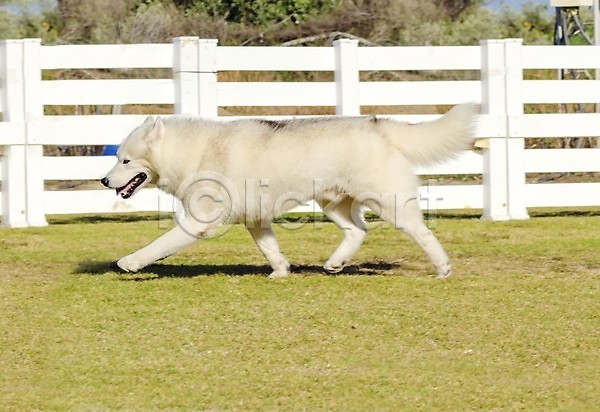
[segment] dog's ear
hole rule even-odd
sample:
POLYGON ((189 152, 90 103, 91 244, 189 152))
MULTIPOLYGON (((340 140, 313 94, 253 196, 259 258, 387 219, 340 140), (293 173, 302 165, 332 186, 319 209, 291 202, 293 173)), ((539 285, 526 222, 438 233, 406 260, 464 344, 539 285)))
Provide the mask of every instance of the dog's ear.
POLYGON ((148 123, 152 122, 151 128, 146 135, 146 139, 148 144, 152 144, 156 142, 162 138, 164 131, 164 126, 161 117, 159 116, 154 120, 153 116, 149 116, 144 123, 148 123))

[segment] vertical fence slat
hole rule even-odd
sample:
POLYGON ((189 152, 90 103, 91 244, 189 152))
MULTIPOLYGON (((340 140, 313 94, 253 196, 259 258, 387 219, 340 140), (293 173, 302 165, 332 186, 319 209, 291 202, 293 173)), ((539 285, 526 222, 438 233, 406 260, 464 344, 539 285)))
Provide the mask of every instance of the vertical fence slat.
POLYGON ((345 39, 341 39, 334 42, 335 64, 336 104, 336 114, 339 115, 351 116, 360 115, 359 88, 358 51, 358 41, 345 39))
POLYGON ((41 68, 41 39, 23 39, 23 45, 23 85, 25 106, 26 138, 26 144, 25 148, 26 154, 26 183, 27 202, 26 217, 29 226, 47 226, 44 210, 43 147, 43 144, 31 144, 28 131, 30 125, 44 116, 44 112, 41 94, 42 73, 41 68))
MULTIPOLYGON (((25 153, 24 144, 5 146, 3 152, 2 169, 2 225, 10 227, 27 227, 26 210, 25 171, 25 153)), ((0 42, 0 77, 3 81, 1 90, 3 103, 3 122, 24 123, 24 112, 18 109, 24 107, 24 100, 22 84, 22 49, 20 41, 14 40, 5 40, 0 42)), ((24 134, 21 139, 24 143, 24 134)))
MULTIPOLYGON (((493 220, 506 220, 510 218, 508 211, 508 197, 507 188, 508 184, 507 165, 507 150, 506 139, 493 138, 489 140, 489 147, 483 151, 483 184, 484 202, 483 218, 493 220)), ((500 40, 486 40, 481 42, 482 74, 482 114, 506 116, 506 104, 504 96, 506 91, 505 74, 504 42, 500 40)), ((507 137, 506 122, 502 134, 507 137)))
POLYGON ((176 37, 174 41, 174 63, 173 72, 175 83, 175 114, 190 115, 198 115, 206 117, 214 117, 218 116, 217 93, 217 49, 218 39, 200 39, 196 37, 176 37))
POLYGON ((4 147, 2 182, 2 224, 11 227, 46 226, 47 224, 43 210, 43 194, 44 186, 42 165, 43 145, 28 145, 27 132, 27 124, 43 116, 43 107, 39 98, 41 77, 40 60, 40 39, 26 39, 22 40, 6 40, 1 43, 2 71, 1 76, 4 80, 3 95, 3 121, 24 124, 22 144, 4 147))
POLYGON ((522 92, 523 72, 522 39, 505 39, 504 46, 506 78, 505 85, 506 89, 505 93, 507 124, 507 176, 508 214, 511 219, 528 219, 529 217, 526 206, 526 200, 525 147, 525 137, 512 137, 510 117, 523 115, 523 101, 522 92))
POLYGON ((199 113, 198 100, 198 92, 199 88, 198 81, 198 37, 178 37, 173 40, 173 73, 175 92, 175 99, 174 110, 176 114, 189 115, 196 115, 199 113))
POLYGON ((217 91, 217 48, 218 40, 214 39, 200 39, 198 47, 199 64, 198 83, 199 115, 206 117, 218 117, 217 91))

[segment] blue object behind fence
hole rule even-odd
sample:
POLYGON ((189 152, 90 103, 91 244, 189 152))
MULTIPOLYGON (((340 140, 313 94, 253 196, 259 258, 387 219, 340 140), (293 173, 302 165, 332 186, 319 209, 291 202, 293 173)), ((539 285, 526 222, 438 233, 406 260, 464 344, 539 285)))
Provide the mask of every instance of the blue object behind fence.
POLYGON ((102 155, 105 156, 115 156, 119 147, 118 145, 106 145, 104 147, 102 155))

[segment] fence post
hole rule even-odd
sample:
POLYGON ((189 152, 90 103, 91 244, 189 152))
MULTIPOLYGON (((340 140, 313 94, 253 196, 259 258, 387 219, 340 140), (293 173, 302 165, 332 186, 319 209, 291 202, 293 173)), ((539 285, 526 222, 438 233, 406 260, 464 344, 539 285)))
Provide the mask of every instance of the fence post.
MULTIPOLYGON (((218 117, 217 88, 217 62, 216 58, 218 39, 202 39, 191 37, 177 37, 173 39, 174 48, 173 63, 173 72, 175 92, 175 103, 174 112, 178 115, 213 117, 218 117)), ((170 210, 174 212, 178 222, 183 218, 181 203, 174 198, 170 210)), ((160 196, 158 210, 169 210, 169 208, 162 208, 160 196)))
POLYGON ((41 60, 41 39, 23 39, 23 75, 24 82, 23 87, 25 100, 26 156, 27 219, 29 226, 47 226, 44 207, 43 146, 42 144, 29 144, 29 130, 32 123, 42 119, 44 115, 41 86, 42 79, 41 60))
POLYGON ((214 117, 218 116, 217 91, 217 75, 216 56, 218 39, 200 39, 196 37, 178 37, 173 39, 174 51, 173 75, 175 82, 175 114, 192 115, 198 115, 208 117, 214 117))
POLYGON ((340 39, 334 42, 335 62, 336 105, 336 115, 354 116, 360 115, 359 86, 358 53, 358 40, 340 39))
POLYGON ((199 92, 198 79, 198 37, 177 37, 173 39, 174 50, 173 48, 173 74, 175 86, 175 101, 174 110, 175 114, 192 115, 197 115, 199 111, 198 105, 199 101, 198 92, 199 92))
POLYGON ((23 124, 22 144, 4 147, 3 163, 3 181, 2 224, 11 227, 46 226, 43 203, 44 185, 42 164, 43 160, 43 145, 28 145, 28 123, 43 117, 43 107, 40 97, 41 76, 40 53, 41 43, 39 39, 25 39, 23 40, 6 40, 1 43, 3 67, 1 75, 3 80, 3 121, 23 124))
POLYGON ((10 227, 27 227, 26 210, 25 171, 23 166, 25 163, 25 147, 22 145, 12 145, 10 146, 5 146, 2 162, 2 174, 3 178, 2 183, 2 225, 10 227))
POLYGON ((205 117, 218 117, 217 86, 217 49, 218 39, 200 39, 198 46, 198 68, 199 66, 198 83, 199 115, 205 117))
MULTIPOLYGON (((20 139, 22 144, 18 145, 4 146, 2 165, 3 169, 2 194, 2 225, 12 227, 27 227, 26 208, 25 173, 25 149, 24 145, 25 137, 24 132, 20 139)), ((21 69, 22 59, 22 53, 21 42, 17 40, 2 40, 0 44, 0 78, 2 82, 3 115, 3 122, 24 123, 23 112, 18 109, 24 107, 24 97, 22 92, 23 74, 21 69)))
MULTIPOLYGON (((508 197, 507 142, 508 132, 505 128, 504 138, 489 138, 489 147, 484 150, 483 159, 483 219, 498 220, 509 220, 510 216, 508 210, 508 197)), ((505 49, 503 40, 484 40, 480 42, 482 62, 481 66, 482 102, 482 114, 506 116, 506 87, 505 64, 505 49)))
POLYGON ((523 116, 522 83, 523 79, 522 46, 522 39, 504 39, 505 53, 506 81, 506 104, 507 126, 507 172, 508 214, 511 219, 528 219, 529 217, 526 206, 526 174, 524 169, 525 157, 525 138, 519 136, 513 128, 511 119, 515 116, 523 116))

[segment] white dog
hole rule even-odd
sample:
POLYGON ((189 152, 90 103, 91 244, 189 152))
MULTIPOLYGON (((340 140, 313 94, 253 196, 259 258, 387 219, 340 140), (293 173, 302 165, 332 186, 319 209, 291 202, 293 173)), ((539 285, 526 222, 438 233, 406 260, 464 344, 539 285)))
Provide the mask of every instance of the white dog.
POLYGON ((148 245, 118 261, 120 269, 133 272, 176 252, 211 233, 222 223, 244 223, 273 269, 272 277, 288 276, 290 265, 280 250, 271 227, 273 217, 314 198, 329 218, 344 230, 344 239, 323 267, 333 274, 342 270, 359 248, 367 233, 362 213, 364 205, 413 238, 425 251, 436 269, 438 277, 448 277, 451 272, 451 264, 442 246, 423 222, 417 195, 418 180, 412 167, 442 161, 472 146, 475 111, 474 104, 458 105, 438 120, 414 125, 375 117, 341 117, 272 121, 262 120, 214 121, 198 118, 148 118, 123 141, 117 153, 117 163, 102 180, 103 185, 114 189, 123 198, 128 198, 149 182, 182 200, 186 218, 175 227, 148 245))

